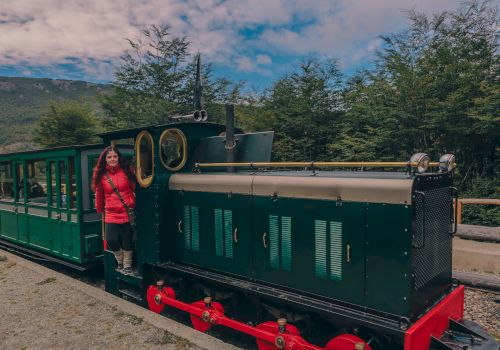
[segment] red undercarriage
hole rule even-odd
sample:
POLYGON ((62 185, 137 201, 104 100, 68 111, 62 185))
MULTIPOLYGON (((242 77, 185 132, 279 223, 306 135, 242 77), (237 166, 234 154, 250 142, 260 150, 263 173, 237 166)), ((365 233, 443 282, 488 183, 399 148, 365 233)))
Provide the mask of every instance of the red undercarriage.
MULTIPOLYGON (((224 326, 250 335, 256 338, 259 350, 273 350, 277 349, 298 350, 371 350, 370 345, 360 338, 352 334, 342 334, 329 341, 325 347, 319 347, 308 342, 301 337, 296 327, 286 323, 285 319, 281 319, 276 322, 271 321, 263 323, 255 327, 229 318, 225 316, 223 306, 217 302, 212 302, 210 298, 190 304, 176 300, 174 289, 159 284, 158 286, 149 286, 147 293, 147 297, 149 308, 156 313, 161 313, 167 305, 189 313, 194 328, 202 332, 206 331, 215 325, 224 326)), ((438 337, 448 328, 449 318, 456 320, 463 318, 464 287, 460 286, 451 293, 409 329, 405 335, 404 350, 428 350, 431 335, 438 337)))

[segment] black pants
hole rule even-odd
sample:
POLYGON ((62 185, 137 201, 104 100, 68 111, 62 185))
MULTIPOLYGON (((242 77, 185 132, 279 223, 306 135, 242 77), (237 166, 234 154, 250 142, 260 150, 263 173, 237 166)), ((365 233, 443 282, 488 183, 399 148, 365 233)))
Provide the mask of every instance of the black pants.
POLYGON ((133 250, 132 231, 129 223, 122 224, 106 223, 106 231, 107 249, 113 251, 117 251, 121 249, 129 251, 133 250))

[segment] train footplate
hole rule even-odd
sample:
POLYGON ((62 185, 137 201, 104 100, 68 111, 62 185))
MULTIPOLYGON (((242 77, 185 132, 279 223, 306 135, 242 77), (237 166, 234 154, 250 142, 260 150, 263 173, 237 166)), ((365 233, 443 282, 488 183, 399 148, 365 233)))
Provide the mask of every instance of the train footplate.
POLYGON ((500 349, 500 343, 498 342, 477 324, 471 321, 465 320, 458 321, 450 320, 449 329, 445 331, 440 338, 432 337, 430 347, 431 350, 453 350, 457 349, 478 350, 496 350, 500 349))

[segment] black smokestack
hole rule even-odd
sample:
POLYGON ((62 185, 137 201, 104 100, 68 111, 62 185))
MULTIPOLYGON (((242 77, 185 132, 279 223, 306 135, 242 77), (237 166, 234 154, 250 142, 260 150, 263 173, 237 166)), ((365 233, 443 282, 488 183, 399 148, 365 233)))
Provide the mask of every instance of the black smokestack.
MULTIPOLYGON (((226 161, 229 163, 233 163, 235 159, 234 154, 235 141, 234 138, 234 105, 230 104, 226 104, 226 140, 225 144, 226 152, 226 161)), ((234 167, 228 165, 227 170, 229 172, 235 172, 234 167)))

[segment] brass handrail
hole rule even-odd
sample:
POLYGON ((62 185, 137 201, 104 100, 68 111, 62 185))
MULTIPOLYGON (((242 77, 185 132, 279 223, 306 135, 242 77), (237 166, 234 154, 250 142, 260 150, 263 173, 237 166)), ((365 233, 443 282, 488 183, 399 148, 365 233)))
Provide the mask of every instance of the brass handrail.
MULTIPOLYGON (((225 167, 231 166, 232 167, 309 167, 313 168, 326 167, 418 167, 418 162, 243 162, 241 163, 195 163, 196 168, 225 167)), ((430 162, 429 165, 433 167, 439 166, 439 162, 430 162)))

